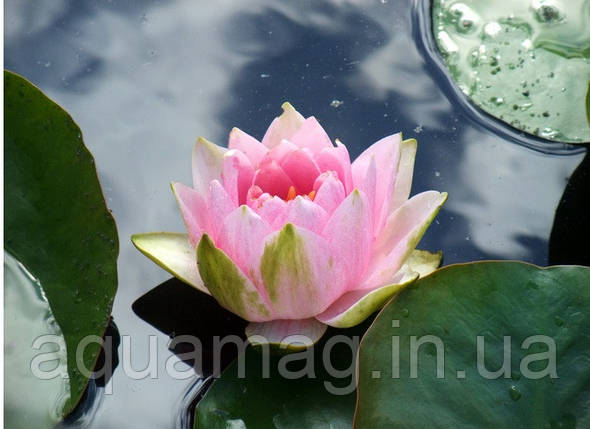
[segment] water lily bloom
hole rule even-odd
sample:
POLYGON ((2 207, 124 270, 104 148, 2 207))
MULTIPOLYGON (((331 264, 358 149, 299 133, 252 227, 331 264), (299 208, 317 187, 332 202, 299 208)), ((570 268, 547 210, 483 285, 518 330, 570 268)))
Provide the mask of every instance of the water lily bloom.
POLYGON ((401 133, 385 137, 367 148, 352 164, 346 147, 336 139, 335 146, 313 115, 306 119, 288 103, 283 103, 283 113, 272 122, 261 142, 237 128, 230 132, 228 148, 220 147, 201 138, 195 144, 192 157, 193 188, 176 182, 172 185, 188 234, 152 233, 134 235, 132 239, 137 248, 176 277, 213 296, 221 306, 251 322, 245 331, 253 343, 279 343, 289 335, 297 335, 310 345, 322 336, 328 326, 349 327, 360 323, 406 285, 439 267, 441 254, 415 250, 416 245, 446 199, 447 193, 428 191, 409 198, 416 148, 416 140, 402 140, 401 133))

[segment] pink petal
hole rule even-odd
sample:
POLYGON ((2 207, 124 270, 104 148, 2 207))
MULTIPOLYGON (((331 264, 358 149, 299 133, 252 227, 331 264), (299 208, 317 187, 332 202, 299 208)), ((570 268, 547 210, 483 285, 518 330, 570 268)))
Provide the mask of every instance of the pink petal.
POLYGON ((447 198, 447 194, 434 191, 428 191, 414 196, 388 217, 384 227, 374 244, 370 267, 360 288, 365 289, 371 289, 389 283, 407 258, 414 249, 447 198))
POLYGON ((265 322, 252 322, 246 327, 245 331, 249 342, 254 346, 265 346, 270 344, 292 352, 302 350, 315 344, 323 335, 327 329, 327 325, 320 322, 313 318, 308 319, 288 320, 276 320, 265 322))
POLYGON ((292 152, 298 149, 294 144, 287 140, 283 140, 270 150, 268 152, 265 156, 261 162, 262 163, 269 162, 267 161, 273 160, 280 164, 281 164, 286 156, 292 152))
POLYGON ((276 319, 271 308, 267 304, 251 281, 221 249, 217 248, 209 236, 204 234, 197 247, 197 263, 200 276, 208 290, 220 305, 241 317, 247 320, 255 322, 267 321, 276 319))
POLYGON ((348 282, 346 288, 352 288, 358 286, 362 275, 367 267, 371 253, 371 247, 373 243, 372 218, 370 205, 366 196, 362 191, 354 190, 338 207, 334 212, 324 228, 322 235, 327 239, 331 246, 333 255, 343 264, 348 282))
POLYGON ((233 128, 229 136, 228 148, 238 150, 244 153, 254 168, 259 164, 268 151, 266 147, 253 137, 237 128, 233 128))
POLYGON ((311 153, 315 154, 325 148, 333 148, 330 138, 318 122, 315 117, 311 116, 305 120, 299 129, 289 140, 294 144, 300 148, 305 148, 309 149, 311 153))
POLYGON ((237 207, 237 204, 232 200, 219 181, 214 180, 210 183, 207 201, 208 212, 210 217, 210 226, 208 232, 215 242, 216 241, 222 228, 224 219, 237 207))
POLYGON ((376 235, 378 225, 375 225, 375 220, 378 219, 376 207, 377 203, 377 197, 376 193, 377 183, 377 170, 375 158, 371 157, 368 167, 364 172, 365 176, 360 180, 355 179, 355 187, 364 193, 367 197, 374 222, 373 230, 376 235))
POLYGON ((376 175, 379 179, 376 184, 375 193, 375 222, 376 228, 375 233, 379 234, 380 229, 385 221, 390 212, 391 203, 393 196, 400 156, 401 134, 398 133, 384 138, 376 142, 362 153, 352 164, 352 176, 355 188, 361 185, 367 176, 367 172, 370 167, 372 158, 376 164, 376 175))
POLYGON ((248 206, 253 207, 255 206, 259 199, 263 194, 263 192, 261 188, 255 185, 252 185, 248 191, 247 196, 246 202, 248 206))
POLYGON ((295 199, 287 203, 288 207, 286 215, 282 220, 282 224, 289 222, 299 227, 301 227, 320 234, 325 224, 328 219, 328 215, 324 209, 309 199, 298 195, 295 199))
POLYGON ((325 210, 330 215, 341 203, 345 197, 344 187, 342 183, 334 172, 325 172, 319 176, 314 185, 314 190, 316 190, 316 196, 315 194, 314 202, 325 210))
POLYGON ((338 141, 336 141, 337 147, 327 148, 322 149, 320 152, 314 155, 314 159, 321 172, 332 171, 336 172, 340 180, 343 184, 347 194, 351 192, 353 188, 350 159, 346 147, 338 141))
POLYGON ((281 164, 283 171, 288 175, 295 187, 297 194, 307 194, 312 191, 315 180, 320 174, 319 170, 312 158, 305 150, 298 149, 286 155, 281 164))
POLYGON ((249 277, 251 277, 250 273, 254 272, 262 252, 264 237, 272 232, 270 225, 251 209, 247 205, 242 205, 230 213, 224 220, 223 225, 216 243, 217 247, 225 252, 240 269, 249 277))
POLYGON ((182 217, 189 235, 190 242, 194 246, 198 243, 202 234, 210 229, 210 221, 207 208, 207 203, 204 197, 195 190, 180 183, 172 182, 171 185, 178 204, 181 211, 182 217))
POLYGON ((399 208, 404 203, 408 200, 410 194, 412 182, 414 165, 417 147, 417 143, 415 139, 403 140, 401 146, 401 152, 393 194, 391 206, 384 211, 384 215, 388 216, 391 213, 399 208))
POLYGON ((283 229, 272 234, 266 238, 264 252, 261 259, 260 268, 260 274, 269 298, 278 319, 302 319, 312 317, 322 312, 336 299, 343 293, 345 286, 345 277, 340 264, 336 263, 331 251, 331 246, 320 236, 312 232, 287 223, 283 229))
POLYGON ((374 312, 387 303, 389 299, 418 278, 418 274, 409 269, 400 271, 391 279, 391 283, 371 289, 359 290, 350 291, 344 294, 330 306, 327 310, 316 317, 317 320, 330 326, 341 328, 346 328, 354 326, 362 322, 374 312))
POLYGON ((279 144, 284 139, 288 139, 295 134, 304 122, 303 116, 296 111, 288 102, 282 104, 283 113, 278 117, 274 119, 266 132, 262 142, 268 149, 273 148, 279 144))
POLYGON ((271 196, 266 193, 261 195, 256 203, 251 206, 260 216, 272 226, 273 230, 281 229, 284 224, 284 219, 286 218, 288 207, 287 202, 276 196, 271 196))
POLYGON ((248 158, 241 152, 237 150, 228 150, 224 156, 222 177, 224 187, 232 200, 236 205, 245 204, 247 193, 252 184, 254 174, 254 170, 248 158))
POLYGON ((265 161, 255 173, 253 180, 253 184, 257 186, 265 192, 271 195, 276 195, 283 199, 286 198, 290 187, 294 184, 286 173, 282 169, 276 161, 271 160, 269 161, 265 161))
POLYGON ((216 145, 201 137, 195 143, 192 154, 192 163, 193 185, 195 190, 203 195, 205 195, 212 180, 220 180, 221 178, 223 163, 223 155, 228 149, 216 145))

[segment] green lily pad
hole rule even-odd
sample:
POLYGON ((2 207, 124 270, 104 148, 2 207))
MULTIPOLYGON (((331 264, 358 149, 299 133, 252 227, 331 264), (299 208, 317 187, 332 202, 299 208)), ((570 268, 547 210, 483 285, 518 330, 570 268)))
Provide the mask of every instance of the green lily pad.
POLYGON ((63 416, 71 412, 80 400, 89 379, 79 368, 93 369, 100 351, 100 345, 95 342, 88 344, 79 367, 76 361, 77 346, 84 337, 91 335, 102 337, 108 322, 117 285, 116 261, 118 253, 118 239, 114 220, 106 206, 98 180, 93 158, 83 143, 81 131, 68 114, 28 81, 14 73, 4 72, 5 101, 5 138, 4 142, 5 192, 5 248, 14 256, 39 280, 45 296, 65 339, 67 351, 67 370, 69 377, 70 397, 63 409, 63 416))
POLYGON ((590 7, 589 0, 517 0, 480 1, 472 0, 433 0, 432 16, 434 36, 450 74, 464 94, 476 105, 488 113, 520 130, 549 140, 572 143, 590 142, 590 125, 586 119, 585 97, 590 74, 590 7))
POLYGON ((353 358, 356 354, 356 348, 349 345, 357 341, 369 324, 365 323, 349 330, 331 329, 319 343, 303 352, 292 354, 281 354, 279 350, 271 348, 267 375, 263 370, 263 355, 260 350, 249 347, 244 354, 243 377, 239 375, 239 358, 231 364, 213 384, 198 404, 195 413, 195 428, 288 428, 351 428, 356 398, 353 376, 355 369, 353 358), (294 378, 285 373, 283 364, 292 373, 294 378), (324 364, 323 353, 328 364, 324 364), (313 363, 306 366, 306 362, 313 363))
POLYGON ((544 268, 517 262, 483 262, 445 267, 422 279, 400 293, 380 314, 362 340, 359 355, 359 382, 355 428, 386 427, 414 428, 423 427, 540 428, 575 427, 590 427, 590 268, 571 266, 544 268))

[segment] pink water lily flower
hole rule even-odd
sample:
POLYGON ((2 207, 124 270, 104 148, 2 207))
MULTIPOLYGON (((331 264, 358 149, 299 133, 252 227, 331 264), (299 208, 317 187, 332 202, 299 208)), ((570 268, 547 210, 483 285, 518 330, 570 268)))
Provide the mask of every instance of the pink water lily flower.
POLYGON ((311 345, 322 336, 327 326, 350 327, 364 320, 407 284, 437 268, 442 254, 415 250, 416 245, 446 199, 448 194, 434 191, 423 192, 409 199, 416 148, 416 140, 402 140, 401 133, 385 137, 367 148, 352 164, 346 147, 337 140, 335 146, 314 116, 306 119, 288 103, 283 103, 283 113, 272 122, 261 142, 235 127, 230 133, 228 148, 220 147, 201 138, 195 144, 192 157, 193 187, 171 183, 189 234, 151 233, 134 235, 132 239, 137 248, 176 277, 212 296, 225 308, 251 322, 245 331, 254 343, 279 343, 291 335, 298 335, 311 345))

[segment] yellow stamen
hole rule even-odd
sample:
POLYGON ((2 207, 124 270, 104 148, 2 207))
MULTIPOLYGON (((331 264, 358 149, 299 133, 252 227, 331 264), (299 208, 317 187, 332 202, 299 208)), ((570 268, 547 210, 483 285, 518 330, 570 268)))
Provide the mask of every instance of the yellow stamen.
POLYGON ((293 200, 296 196, 296 191, 294 186, 291 186, 289 189, 286 200, 287 201, 293 200))
POLYGON ((313 201, 316 195, 316 191, 314 190, 312 190, 308 195, 311 201, 313 201))

